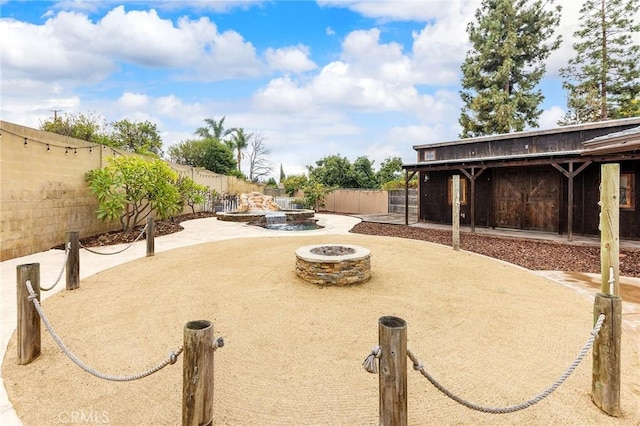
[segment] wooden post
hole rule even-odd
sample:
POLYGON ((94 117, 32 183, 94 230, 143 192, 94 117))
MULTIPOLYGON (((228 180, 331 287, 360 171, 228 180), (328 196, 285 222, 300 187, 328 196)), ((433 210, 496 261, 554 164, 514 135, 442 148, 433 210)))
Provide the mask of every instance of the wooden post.
POLYGON ((31 282, 34 291, 39 300, 40 297, 40 267, 39 263, 17 265, 17 357, 19 365, 24 365, 29 363, 38 357, 41 352, 41 341, 40 318, 38 313, 33 303, 29 298, 29 293, 26 284, 27 280, 31 282))
POLYGON ((68 237, 69 251, 66 268, 66 290, 73 290, 79 287, 79 231, 68 231, 68 237))
POLYGON ((475 202, 476 180, 475 169, 473 166, 471 169, 471 177, 469 177, 470 183, 470 195, 469 193, 470 201, 470 227, 471 233, 475 233, 475 202))
POLYGON ((568 237, 568 241, 573 241, 573 236, 574 198, 574 169, 573 171, 574 163, 569 161, 568 180, 568 202, 567 223, 568 237))
POLYGON ((379 389, 379 424, 387 426, 404 426, 408 425, 407 406, 407 324, 403 319, 392 316, 384 316, 379 319, 379 343, 381 350, 380 356, 379 389))
POLYGON ((155 244, 154 246, 155 232, 155 225, 154 220, 151 216, 147 218, 146 241, 146 256, 149 257, 154 256, 155 244))
POLYGON ((592 386, 592 400, 596 406, 609 415, 617 417, 621 416, 620 403, 621 363, 621 334, 622 312, 622 299, 618 296, 599 293, 595 296, 594 307, 594 324, 602 312, 606 315, 600 331, 594 342, 593 351, 592 386))
POLYGON ((457 251, 460 249, 460 175, 453 175, 452 196, 452 218, 453 240, 453 249, 457 251))
POLYGON ((600 199, 601 209, 600 218, 601 244, 601 293, 606 294, 610 294, 609 283, 609 269, 613 266, 615 284, 613 294, 619 296, 619 206, 620 168, 619 164, 603 164, 601 167, 601 182, 600 199))
POLYGON ((409 181, 409 170, 405 168, 405 225, 409 225, 409 197, 408 193, 409 181))
POLYGON ((183 385, 182 426, 194 426, 211 425, 213 421, 213 399, 214 395, 213 378, 214 366, 213 353, 213 326, 211 322, 204 320, 187 322, 184 329, 183 356, 183 385))

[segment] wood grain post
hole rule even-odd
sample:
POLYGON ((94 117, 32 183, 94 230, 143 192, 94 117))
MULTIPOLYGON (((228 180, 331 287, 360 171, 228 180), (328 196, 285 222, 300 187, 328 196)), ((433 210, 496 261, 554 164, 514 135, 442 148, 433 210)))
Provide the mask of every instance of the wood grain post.
POLYGON ((384 316, 379 319, 379 343, 381 350, 379 362, 380 369, 379 376, 379 424, 387 426, 407 426, 407 410, 407 324, 403 319, 392 316, 384 316))
POLYGON ((213 374, 214 370, 213 349, 213 324, 207 320, 189 321, 184 327, 183 359, 183 385, 182 426, 196 426, 211 425, 213 421, 213 403, 214 391, 213 374))
POLYGON ((79 246, 79 231, 68 231, 68 237, 69 251, 66 268, 66 290, 73 290, 79 288, 79 269, 80 265, 79 246))
POLYGON ((41 352, 41 341, 40 318, 38 313, 33 303, 29 298, 29 292, 26 285, 26 281, 30 281, 34 291, 39 300, 40 297, 40 263, 17 265, 17 357, 19 365, 24 365, 29 363, 38 357, 41 352))
POLYGON ((452 217, 453 243, 452 245, 454 250, 458 251, 460 248, 460 175, 453 175, 452 192, 452 217))
POLYGON ((146 240, 146 256, 149 257, 154 256, 155 246, 155 225, 153 217, 147 217, 146 240))
POLYGON ((609 276, 610 267, 613 267, 615 281, 613 295, 619 295, 619 205, 620 183, 620 164, 603 164, 601 167, 601 186, 600 197, 601 211, 600 216, 601 246, 601 292, 605 294, 610 293, 609 276))
POLYGON ((592 386, 592 400, 596 406, 609 415, 619 417, 621 413, 620 406, 621 360, 621 335, 622 313, 622 297, 599 293, 595 296, 594 307, 594 325, 601 313, 606 315, 600 331, 594 342, 593 351, 592 386))

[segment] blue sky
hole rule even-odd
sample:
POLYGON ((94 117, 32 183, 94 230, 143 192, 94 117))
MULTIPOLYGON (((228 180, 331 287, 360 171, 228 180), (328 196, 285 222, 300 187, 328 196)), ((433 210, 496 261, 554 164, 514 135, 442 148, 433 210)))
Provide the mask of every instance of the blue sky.
MULTIPOLYGON (((465 30, 481 0, 335 1, 102 1, 0 1, 1 119, 34 127, 53 116, 52 109, 71 114, 93 112, 111 122, 126 118, 136 121, 149 120, 156 124, 163 138, 165 151, 173 144, 189 139, 206 118, 225 119, 225 127, 240 127, 263 138, 277 177, 281 163, 287 175, 307 171, 304 167, 327 155, 339 154, 352 160, 367 155, 377 168, 386 157, 399 156, 407 163, 416 161, 413 145, 456 140, 459 133, 461 64, 469 47, 465 30)), ((580 1, 566 1, 559 30, 565 41, 548 61, 547 75, 541 85, 545 98, 540 128, 551 128, 563 114, 566 101, 557 72, 572 55, 572 34, 577 27, 580 1)))

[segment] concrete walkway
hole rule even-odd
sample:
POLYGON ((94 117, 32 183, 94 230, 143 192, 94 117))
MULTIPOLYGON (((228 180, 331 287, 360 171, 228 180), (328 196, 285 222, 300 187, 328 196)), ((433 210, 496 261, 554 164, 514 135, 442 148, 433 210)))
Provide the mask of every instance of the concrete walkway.
MULTIPOLYGON (((218 221, 214 218, 200 219, 182 223, 185 231, 157 238, 155 244, 155 249, 157 253, 182 247, 221 240, 270 236, 297 237, 320 235, 335 235, 348 234, 350 229, 361 219, 342 215, 317 214, 316 217, 324 228, 312 231, 295 232, 273 231, 242 224, 218 221)), ((50 286, 59 274, 65 259, 64 252, 58 249, 1 262, 2 279, 0 321, 0 352, 4 357, 9 340, 16 327, 16 266, 35 262, 40 264, 42 286, 50 286)), ((80 250, 80 280, 84 279, 104 270, 145 256, 146 246, 145 241, 140 241, 124 252, 113 256, 99 256, 84 250, 80 250)), ((537 271, 536 273, 573 289, 585 297, 592 299, 598 288, 589 285, 590 276, 580 279, 558 271, 537 271)), ((636 343, 640 346, 640 304, 624 303, 625 328, 630 331, 636 343)), ((8 399, 3 382, 0 388, 0 424, 4 426, 11 425, 22 425, 8 399)), ((127 244, 94 249, 107 253, 115 252, 127 246, 127 244)), ((64 277, 55 289, 42 295, 42 300, 64 288, 64 277)), ((640 287, 640 279, 625 279, 621 282, 640 287)), ((9 354, 8 362, 12 362, 16 354, 9 354)))

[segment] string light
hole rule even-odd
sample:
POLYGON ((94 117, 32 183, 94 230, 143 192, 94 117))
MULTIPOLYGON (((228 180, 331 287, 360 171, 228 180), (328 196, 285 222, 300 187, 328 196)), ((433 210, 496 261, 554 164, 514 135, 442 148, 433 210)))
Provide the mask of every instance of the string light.
POLYGON ((68 154, 68 147, 65 147, 65 155, 68 154))
POLYGON ((90 145, 89 149, 89 153, 92 153, 92 148, 90 145))
POLYGON ((75 148, 74 151, 74 155, 77 155, 77 148, 75 148))
POLYGON ((27 139, 25 136, 24 141, 24 145, 25 147, 28 146, 27 139))
POLYGON ((50 149, 50 146, 51 145, 47 144, 47 150, 48 152, 52 149, 50 149))

